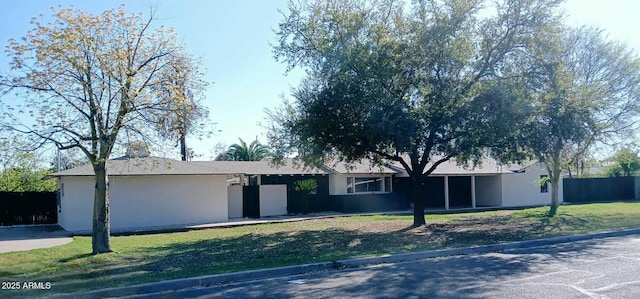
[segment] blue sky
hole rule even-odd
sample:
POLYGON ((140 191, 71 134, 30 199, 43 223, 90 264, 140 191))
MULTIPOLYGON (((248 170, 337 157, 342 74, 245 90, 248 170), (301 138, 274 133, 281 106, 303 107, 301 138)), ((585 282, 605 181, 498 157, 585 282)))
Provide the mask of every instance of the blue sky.
MULTIPOLYGON (((20 38, 32 27, 29 23, 30 19, 41 14, 50 16, 50 6, 68 6, 94 13, 98 13, 125 3, 128 12, 140 12, 148 16, 150 4, 157 5, 158 24, 175 27, 181 41, 185 43, 188 52, 202 58, 206 80, 213 83, 206 93, 205 104, 209 107, 211 120, 217 123, 217 129, 222 131, 206 140, 189 140, 189 146, 194 148, 197 154, 203 155, 201 159, 208 159, 215 144, 220 143, 228 145, 237 142, 239 137, 247 141, 257 138, 264 142, 264 129, 256 124, 264 120, 264 108, 273 108, 280 104, 282 94, 288 95, 291 87, 297 85, 303 73, 300 69, 285 75, 285 66, 274 60, 269 42, 276 42, 272 29, 276 28, 282 17, 276 10, 286 8, 286 0, 233 0, 199 1, 191 0, 171 1, 165 0, 143 1, 88 1, 0 0, 3 8, 0 12, 0 48, 4 49, 9 38, 20 38)), ((640 19, 636 16, 640 9, 640 1, 628 0, 590 1, 586 0, 568 0, 565 6, 568 15, 567 22, 573 25, 588 24, 598 26, 606 30, 612 38, 626 42, 636 49, 640 49, 640 19)), ((6 71, 8 67, 7 57, 0 52, 0 71, 6 71)))

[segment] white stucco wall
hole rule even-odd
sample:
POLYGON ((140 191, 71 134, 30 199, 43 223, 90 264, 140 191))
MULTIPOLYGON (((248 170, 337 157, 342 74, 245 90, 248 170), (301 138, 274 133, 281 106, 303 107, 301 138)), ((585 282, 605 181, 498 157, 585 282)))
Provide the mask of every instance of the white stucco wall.
MULTIPOLYGON (((224 221, 228 220, 228 201, 226 176, 175 176, 122 176, 110 177, 110 187, 109 192, 111 208, 111 230, 125 230, 132 228, 157 227, 188 224, 197 224, 224 221)), ((64 193, 61 197, 61 211, 59 215, 59 224, 68 231, 81 232, 90 231, 93 205, 93 191, 94 181, 92 177, 65 177, 60 180, 64 187, 64 193)))
MULTIPOLYGON (((551 202, 551 196, 552 192, 551 183, 548 184, 548 193, 540 193, 540 186, 536 183, 540 178, 541 175, 547 175, 547 171, 540 164, 536 164, 525 169, 525 172, 521 173, 512 173, 502 174, 502 203, 504 207, 530 206, 543 205, 549 205, 551 202)), ((558 196, 561 203, 563 199, 562 182, 560 179, 558 196)))
POLYGON ((497 207, 502 206, 502 192, 501 177, 498 175, 493 175, 489 176, 475 176, 476 200, 476 207, 497 207))
POLYGON ((242 218, 243 214, 243 190, 241 185, 233 185, 228 187, 228 210, 229 208, 228 217, 231 218, 242 218))
POLYGON ((60 206, 58 212, 58 224, 64 229, 69 231, 90 230, 92 226, 92 216, 94 196, 94 189, 95 181, 93 177, 59 177, 58 182, 61 191, 60 198, 60 206))
POLYGON ((346 179, 347 175, 337 174, 330 174, 329 177, 329 194, 332 195, 346 194, 347 186, 347 184, 346 179))
POLYGON ((268 216, 287 215, 287 185, 262 185, 259 187, 260 205, 260 216, 263 217, 268 216))

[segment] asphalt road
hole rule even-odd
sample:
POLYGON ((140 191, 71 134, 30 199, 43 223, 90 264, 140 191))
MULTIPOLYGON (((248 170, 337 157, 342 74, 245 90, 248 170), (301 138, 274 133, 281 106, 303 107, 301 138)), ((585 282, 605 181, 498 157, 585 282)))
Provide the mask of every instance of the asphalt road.
POLYGON ((640 298, 640 235, 599 239, 532 248, 511 250, 505 252, 440 258, 335 271, 331 271, 273 278, 194 289, 168 294, 170 297, 233 298, 338 298, 342 297, 379 298, 640 298))

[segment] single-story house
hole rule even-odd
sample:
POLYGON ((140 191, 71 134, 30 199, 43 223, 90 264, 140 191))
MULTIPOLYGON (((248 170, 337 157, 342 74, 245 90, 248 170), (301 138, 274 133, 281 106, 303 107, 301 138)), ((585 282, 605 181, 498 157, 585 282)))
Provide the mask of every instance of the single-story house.
MULTIPOLYGON (((197 224, 228 220, 227 201, 227 182, 228 170, 216 168, 215 165, 202 165, 198 163, 188 163, 162 158, 151 157, 147 158, 111 160, 106 163, 109 177, 109 193, 111 213, 111 227, 114 231, 134 228, 159 227, 181 224, 197 224)), ((58 178, 58 224, 67 231, 76 232, 87 232, 91 231, 95 180, 93 169, 89 164, 79 167, 54 173, 50 175, 58 178)))
MULTIPOLYGON (((380 166, 364 162, 347 167, 340 163, 305 169, 288 158, 282 166, 275 167, 267 161, 195 161, 187 162, 155 157, 108 160, 109 190, 111 213, 111 227, 113 231, 202 224, 226 221, 233 218, 274 216, 301 212, 301 195, 294 190, 295 181, 314 178, 318 187, 309 197, 309 211, 360 212, 400 210, 409 209, 410 179, 406 172, 396 164, 380 166)), ((544 205, 550 203, 550 187, 535 184, 547 172, 537 163, 524 167, 506 167, 488 159, 479 167, 468 169, 459 166, 453 161, 440 164, 421 189, 429 209, 446 209, 488 207, 510 207, 544 205)), ((74 232, 90 232, 95 184, 91 165, 83 166, 54 173, 51 177, 57 177, 59 191, 58 224, 66 230, 74 232)))
MULTIPOLYGON (((453 208, 501 207, 515 207, 538 206, 550 204, 551 200, 550 184, 538 185, 540 179, 549 175, 542 162, 530 163, 525 166, 517 165, 501 165, 495 160, 487 158, 483 160, 481 164, 473 168, 466 167, 459 165, 453 160, 440 164, 427 180, 422 193, 431 198, 427 200, 427 207, 448 209, 453 208)), ((409 190, 409 176, 401 167, 400 172, 396 177, 396 185, 403 184, 407 186, 400 189, 409 190)), ((562 203, 562 181, 560 181, 559 192, 559 199, 562 203)))

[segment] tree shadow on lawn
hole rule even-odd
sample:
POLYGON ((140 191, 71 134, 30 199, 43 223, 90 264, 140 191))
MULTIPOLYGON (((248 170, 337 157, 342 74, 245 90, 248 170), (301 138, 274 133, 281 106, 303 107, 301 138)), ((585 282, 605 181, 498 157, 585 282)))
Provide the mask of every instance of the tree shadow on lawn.
MULTIPOLYGON (((76 270, 66 271, 51 275, 44 273, 40 278, 37 274, 29 279, 50 281, 55 286, 51 291, 64 293, 85 290, 129 285, 180 278, 307 263, 337 260, 358 256, 373 255, 490 244, 532 239, 540 235, 553 235, 562 234, 560 227, 583 224, 585 219, 566 217, 561 219, 534 221, 523 223, 506 216, 493 217, 489 226, 485 220, 477 218, 465 218, 445 223, 433 223, 423 227, 387 232, 372 232, 335 228, 323 230, 301 230, 289 232, 263 233, 259 230, 232 238, 203 239, 157 247, 141 248, 135 251, 135 256, 116 253, 116 262, 98 263, 76 270)), ((79 259, 92 258, 84 255, 59 260, 62 264, 74 262, 79 259)), ((518 267, 526 269, 526 261, 513 270, 519 272, 518 267)))
POLYGON ((568 216, 551 218, 545 217, 525 220, 511 216, 492 216, 489 221, 483 217, 474 217, 462 218, 443 223, 432 223, 416 228, 409 227, 398 231, 400 233, 406 233, 424 236, 428 236, 437 241, 439 246, 444 248, 461 247, 519 241, 570 234, 599 227, 600 223, 596 220, 589 220, 577 217, 568 216))
MULTIPOLYGON (((292 232, 281 232, 265 234, 258 231, 231 238, 205 239, 190 242, 174 243, 166 246, 143 248, 136 250, 134 258, 128 257, 126 253, 110 253, 117 256, 121 264, 109 262, 61 272, 57 274, 36 274, 28 279, 49 281, 54 286, 51 291, 62 293, 129 285, 173 279, 280 266, 327 261, 365 254, 370 255, 388 253, 396 251, 408 251, 396 242, 400 238, 390 233, 369 233, 352 230, 336 229, 318 231, 309 230, 292 232)), ((92 256, 79 255, 60 260, 61 264, 72 263, 92 256)), ((114 244, 114 251, 119 249, 114 244)))
POLYGON ((62 259, 59 260, 60 263, 66 263, 81 259, 87 258, 93 255, 92 253, 81 253, 83 254, 79 254, 62 259))

